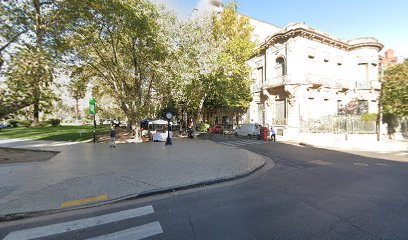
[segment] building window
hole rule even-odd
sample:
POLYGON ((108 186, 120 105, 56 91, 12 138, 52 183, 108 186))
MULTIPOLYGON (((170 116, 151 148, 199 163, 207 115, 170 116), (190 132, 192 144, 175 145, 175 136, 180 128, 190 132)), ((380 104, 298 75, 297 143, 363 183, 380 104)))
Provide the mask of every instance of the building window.
POLYGON ((329 62, 330 54, 329 52, 324 52, 324 62, 329 62))
POLYGON ((276 125, 286 125, 287 123, 287 114, 286 99, 281 99, 283 100, 277 100, 275 103, 275 117, 273 120, 273 124, 276 125))
POLYGON ((258 122, 262 124, 264 124, 265 120, 265 110, 264 105, 263 103, 259 103, 258 106, 258 122))
POLYGON ((258 69, 257 67, 257 81, 258 83, 262 83, 263 81, 263 67, 259 67, 258 69))
POLYGON ((287 69, 285 68, 287 68, 285 59, 282 57, 278 57, 276 60, 277 67, 276 68, 277 77, 281 77, 286 75, 287 73, 287 69))
POLYGON ((359 100, 358 103, 357 110, 357 114, 360 115, 368 113, 368 101, 366 100, 359 100))

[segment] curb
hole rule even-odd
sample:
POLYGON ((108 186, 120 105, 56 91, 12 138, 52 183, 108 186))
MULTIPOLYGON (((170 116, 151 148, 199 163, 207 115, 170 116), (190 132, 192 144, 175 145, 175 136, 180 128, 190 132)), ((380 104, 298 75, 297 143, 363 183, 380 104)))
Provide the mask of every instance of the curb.
POLYGON ((0 222, 5 222, 19 220, 31 217, 35 217, 50 214, 65 212, 75 210, 84 209, 110 204, 147 197, 178 191, 185 190, 217 184, 219 183, 231 181, 246 177, 252 174, 265 166, 266 160, 265 156, 257 153, 250 152, 257 155, 262 158, 263 162, 258 166, 253 169, 248 171, 231 177, 219 178, 210 180, 206 180, 192 184, 182 185, 169 188, 165 189, 160 189, 144 192, 137 194, 133 194, 125 196, 96 203, 85 204, 80 206, 62 209, 57 209, 51 210, 30 212, 10 214, 4 215, 0 215, 0 222))
MULTIPOLYGON (((344 147, 328 146, 311 144, 303 142, 297 142, 297 144, 303 146, 307 147, 311 147, 323 149, 339 151, 348 151, 367 152, 375 152, 378 150, 359 148, 348 147, 344 147)), ((397 150, 390 150, 383 149, 377 151, 386 151, 393 152, 406 151, 405 149, 397 150)))

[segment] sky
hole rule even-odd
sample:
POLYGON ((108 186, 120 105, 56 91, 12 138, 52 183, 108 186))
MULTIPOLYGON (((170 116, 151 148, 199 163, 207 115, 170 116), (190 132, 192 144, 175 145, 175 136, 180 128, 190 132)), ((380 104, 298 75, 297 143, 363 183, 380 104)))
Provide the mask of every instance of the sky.
MULTIPOLYGON (((394 49, 397 56, 408 58, 408 0, 343 0, 339 1, 325 0, 238 0, 239 12, 252 18, 274 24, 280 27, 284 27, 291 23, 304 23, 321 31, 326 32, 336 37, 348 40, 359 37, 375 37, 385 45, 384 49, 394 49)), ((153 1, 162 3, 176 12, 179 17, 186 18, 191 12, 197 4, 199 0, 153 0, 153 1)), ((223 4, 229 1, 223 0, 223 4)))

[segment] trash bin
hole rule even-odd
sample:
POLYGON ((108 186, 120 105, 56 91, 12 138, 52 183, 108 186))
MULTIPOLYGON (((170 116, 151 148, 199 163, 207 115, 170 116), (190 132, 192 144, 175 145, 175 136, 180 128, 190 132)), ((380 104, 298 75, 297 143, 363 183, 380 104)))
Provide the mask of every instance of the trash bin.
POLYGON ((262 127, 264 128, 261 128, 261 132, 262 140, 264 141, 268 141, 269 131, 270 130, 266 127, 262 127))

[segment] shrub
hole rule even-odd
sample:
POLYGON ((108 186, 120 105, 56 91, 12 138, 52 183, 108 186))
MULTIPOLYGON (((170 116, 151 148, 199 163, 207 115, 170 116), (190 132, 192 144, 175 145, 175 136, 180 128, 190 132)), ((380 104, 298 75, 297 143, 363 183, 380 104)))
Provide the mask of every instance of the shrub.
POLYGON ((32 121, 25 120, 21 120, 17 122, 18 127, 30 127, 32 123, 32 121))
POLYGON ((365 122, 369 122, 376 121, 377 119, 377 114, 373 113, 371 114, 365 114, 361 115, 361 121, 365 122))
POLYGON ((17 127, 18 125, 18 121, 16 120, 12 120, 14 119, 10 120, 9 119, 8 124, 11 125, 13 127, 17 127))
POLYGON ((51 126, 56 127, 54 126, 59 126, 61 122, 61 120, 59 119, 49 119, 48 122, 51 126))
POLYGON ((38 126, 41 127, 46 127, 50 125, 51 124, 47 121, 41 121, 38 126))
POLYGON ((12 126, 13 127, 27 127, 31 126, 31 123, 33 122, 26 120, 18 120, 12 119, 8 121, 8 124, 12 126))

